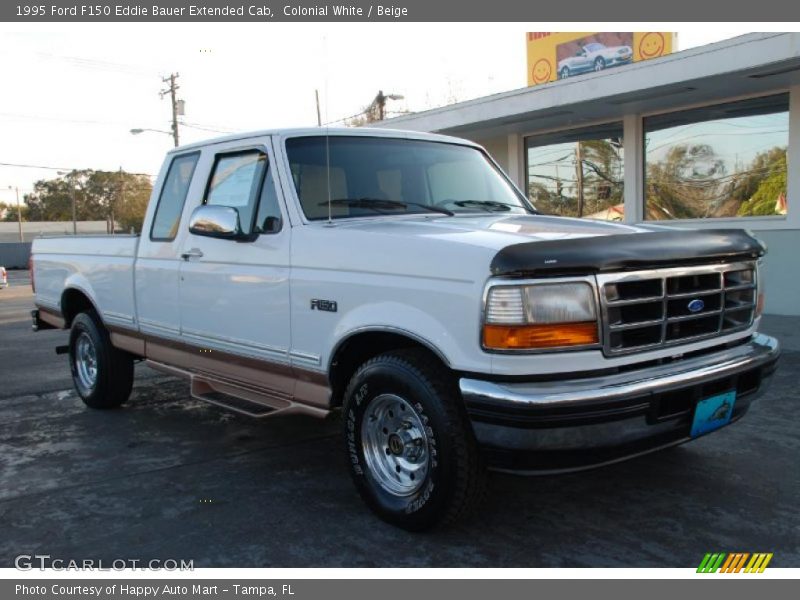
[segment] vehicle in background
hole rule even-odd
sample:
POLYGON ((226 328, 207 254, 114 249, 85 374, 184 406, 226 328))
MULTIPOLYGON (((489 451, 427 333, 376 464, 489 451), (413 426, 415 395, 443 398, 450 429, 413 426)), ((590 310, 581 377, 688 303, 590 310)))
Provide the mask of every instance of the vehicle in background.
POLYGON ((766 388, 779 356, 778 342, 757 332, 764 299, 758 264, 765 247, 743 230, 691 230, 554 217, 539 214, 479 145, 442 135, 363 129, 284 130, 237 135, 170 150, 164 162, 145 217, 142 236, 36 238, 32 248, 35 291, 34 328, 70 328, 69 361, 76 390, 90 408, 117 408, 129 398, 135 360, 189 380, 192 397, 260 419, 298 413, 319 417, 341 414, 342 445, 354 483, 365 502, 383 519, 412 531, 458 520, 477 508, 485 486, 485 467, 525 473, 562 472, 607 464, 692 440, 738 420, 766 388))
POLYGON ((618 46, 608 47, 598 42, 593 42, 585 45, 573 56, 566 58, 558 62, 558 72, 560 80, 571 76, 592 71, 598 72, 610 67, 630 63, 634 57, 630 46, 618 46))

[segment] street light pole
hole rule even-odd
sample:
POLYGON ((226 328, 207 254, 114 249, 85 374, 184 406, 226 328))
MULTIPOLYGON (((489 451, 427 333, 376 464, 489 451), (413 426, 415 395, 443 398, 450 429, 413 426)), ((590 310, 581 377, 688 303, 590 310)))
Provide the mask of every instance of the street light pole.
POLYGON ((77 190, 73 186, 71 192, 72 208, 73 235, 77 235, 77 230, 76 209, 76 194, 77 190))

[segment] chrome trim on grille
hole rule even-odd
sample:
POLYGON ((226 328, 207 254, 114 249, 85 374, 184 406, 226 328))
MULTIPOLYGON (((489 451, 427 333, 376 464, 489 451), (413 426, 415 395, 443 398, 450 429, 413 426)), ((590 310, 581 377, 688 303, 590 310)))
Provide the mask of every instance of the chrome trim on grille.
POLYGON ((674 346, 746 330, 752 325, 757 301, 757 271, 755 262, 732 263, 647 270, 596 275, 597 279, 603 327, 603 350, 606 355, 615 356, 674 346), (619 297, 620 285, 641 283, 644 295, 640 297, 619 297), (687 314, 673 314, 680 311, 675 301, 686 300, 690 303, 697 298, 707 304, 694 313, 686 304, 687 314), (749 300, 729 306, 730 295, 752 290, 749 300), (727 281, 733 278, 725 275, 740 271, 750 272, 749 281, 727 281), (624 315, 623 311, 635 311, 641 309, 641 319, 624 315), (642 334, 638 341, 632 337, 626 338, 625 333, 639 330, 642 334), (689 276, 688 284, 696 289, 685 291, 681 286, 686 284, 689 276), (693 323, 697 326, 681 331, 693 323))

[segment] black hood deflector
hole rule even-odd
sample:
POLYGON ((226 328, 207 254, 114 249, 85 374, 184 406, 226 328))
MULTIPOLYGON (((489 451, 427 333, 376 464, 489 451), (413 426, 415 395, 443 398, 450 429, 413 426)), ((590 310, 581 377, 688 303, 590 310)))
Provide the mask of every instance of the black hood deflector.
POLYGON ((717 229, 713 230, 678 230, 606 235, 572 239, 527 242, 508 246, 497 253, 491 264, 491 273, 496 276, 520 276, 592 273, 728 261, 738 259, 755 259, 765 254, 766 248, 762 243, 741 229, 717 229))

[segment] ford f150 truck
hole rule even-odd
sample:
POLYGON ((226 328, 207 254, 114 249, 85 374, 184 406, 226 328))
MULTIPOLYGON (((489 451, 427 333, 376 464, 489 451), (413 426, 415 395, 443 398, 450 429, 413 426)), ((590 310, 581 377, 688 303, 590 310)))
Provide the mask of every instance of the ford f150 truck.
POLYGON ((134 361, 189 379, 191 396, 259 418, 298 412, 317 417, 341 412, 342 442, 354 483, 366 503, 386 521, 414 531, 456 520, 474 509, 484 490, 486 467, 524 473, 561 472, 606 464, 688 441, 740 419, 768 383, 780 353, 776 340, 756 332, 764 300, 758 263, 766 248, 748 233, 735 229, 701 231, 542 216, 479 145, 439 135, 370 129, 264 131, 185 146, 169 152, 158 177, 140 236, 38 238, 33 244, 34 328, 71 328, 68 351, 75 389, 89 407, 105 409, 122 406, 131 392, 134 361))

